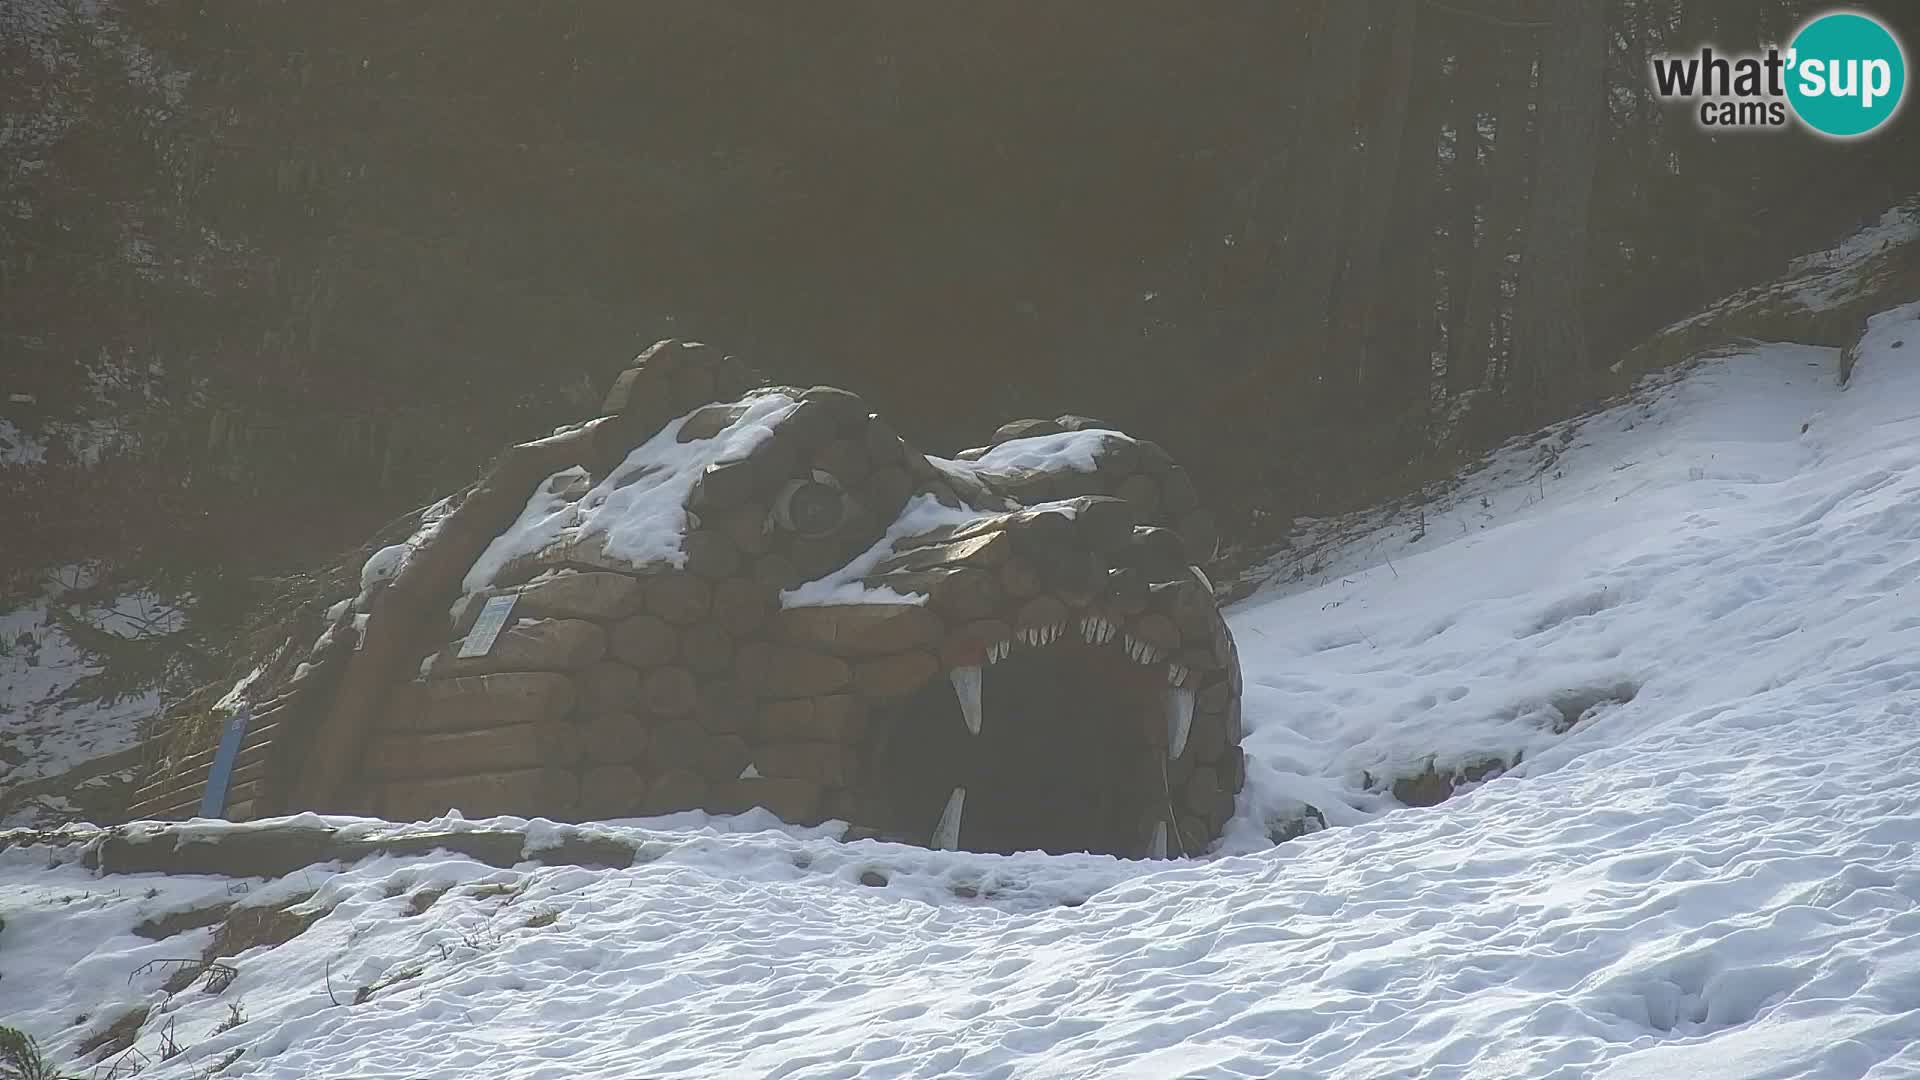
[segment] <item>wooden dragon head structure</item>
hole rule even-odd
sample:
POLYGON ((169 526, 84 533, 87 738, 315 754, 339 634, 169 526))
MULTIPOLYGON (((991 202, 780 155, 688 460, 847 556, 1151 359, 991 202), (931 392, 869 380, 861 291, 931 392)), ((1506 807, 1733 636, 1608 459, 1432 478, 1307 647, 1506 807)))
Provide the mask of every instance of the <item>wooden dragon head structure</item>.
MULTIPOLYGON (((598 419, 507 450, 481 482, 429 509, 414 536, 368 561, 359 594, 334 604, 308 662, 255 706, 230 781, 229 818, 311 809, 406 818, 503 813, 573 820, 764 807, 791 823, 844 819, 859 834, 976 851, 1095 851, 1129 857, 1200 852, 1222 832, 1244 778, 1238 654, 1201 565, 1213 555, 1215 529, 1188 476, 1157 446, 1076 416, 1007 424, 986 447, 943 459, 918 452, 856 396, 840 389, 760 386, 745 367, 698 344, 661 341, 618 377, 598 419)), ((183 759, 143 790, 143 816, 182 816, 198 808, 212 751, 183 759)))

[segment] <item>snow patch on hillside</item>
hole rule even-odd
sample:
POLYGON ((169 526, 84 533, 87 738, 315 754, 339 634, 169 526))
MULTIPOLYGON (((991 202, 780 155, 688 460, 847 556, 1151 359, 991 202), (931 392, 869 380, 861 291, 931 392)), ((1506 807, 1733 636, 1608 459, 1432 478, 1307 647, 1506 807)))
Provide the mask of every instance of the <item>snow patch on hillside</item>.
MULTIPOLYGON (((1879 372, 1882 387, 1846 396, 1831 386, 1833 349, 1781 345, 1706 363, 1689 377, 1638 400, 1508 448, 1436 503, 1392 518, 1356 540, 1319 549, 1314 573, 1243 603, 1231 619, 1243 649, 1269 670, 1249 674, 1247 700, 1256 793, 1273 799, 1270 815, 1303 801, 1348 824, 1394 805, 1381 780, 1493 758, 1522 757, 1516 776, 1547 769, 1582 738, 1563 739, 1553 728, 1576 724, 1575 736, 1604 722, 1609 741, 1716 698, 1737 671, 1764 682, 1810 627, 1837 625, 1856 598, 1817 588, 1793 606, 1810 576, 1842 574, 1821 555, 1852 515, 1800 519, 1810 492, 1859 488, 1851 472, 1895 476, 1912 462, 1845 455, 1876 395, 1895 385, 1920 404, 1920 385, 1905 367, 1879 372), (1774 647, 1755 667, 1731 662, 1729 647, 1748 640, 1774 647), (1828 412, 1849 405, 1848 420, 1828 412)), ((1857 512, 1900 516, 1905 486, 1895 485, 1857 512)))
POLYGON ((11 421, 0 417, 0 466, 36 465, 44 462, 47 448, 45 443, 24 431, 11 421))
POLYGON ((1789 266, 1788 279, 1795 283, 1798 298, 1807 309, 1818 311, 1835 307, 1851 297, 1859 284, 1861 266, 1896 249, 1920 243, 1920 203, 1891 208, 1876 222, 1861 229, 1833 248, 1796 258, 1789 266))
POLYGON ((1663 329, 1658 337, 1722 319, 1743 309, 1780 307, 1810 313, 1830 312, 1850 304, 1870 301, 1889 272, 1913 265, 1913 248, 1920 244, 1920 200, 1896 206, 1834 247, 1794 259, 1781 277, 1734 294, 1663 329))
MULTIPOLYGON (((137 741, 139 724, 159 711, 158 693, 147 691, 112 700, 76 701, 72 692, 79 683, 103 670, 50 618, 49 607, 64 603, 64 594, 85 581, 83 568, 66 566, 52 576, 40 596, 25 606, 0 614, 0 792, 27 781, 57 774, 88 760, 131 747, 137 741)), ((131 637, 178 628, 179 613, 148 593, 121 595, 105 605, 82 605, 74 612, 107 632, 131 637)))

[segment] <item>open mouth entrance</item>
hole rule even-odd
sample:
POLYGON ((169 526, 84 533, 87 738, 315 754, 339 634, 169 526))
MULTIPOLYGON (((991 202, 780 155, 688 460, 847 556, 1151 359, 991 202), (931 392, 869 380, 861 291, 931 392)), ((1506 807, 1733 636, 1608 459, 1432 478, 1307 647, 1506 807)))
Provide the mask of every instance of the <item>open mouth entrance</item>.
POLYGON ((888 764, 879 773, 893 780, 887 800, 897 809, 901 831, 938 847, 1007 854, 1036 850, 1052 853, 1090 852, 1132 857, 1165 854, 1166 789, 1163 777, 1164 742, 1155 743, 1151 732, 1165 728, 1165 673, 1130 662, 1120 648, 1086 644, 1070 638, 1020 650, 979 670, 981 731, 970 735, 950 679, 938 678, 900 709, 884 752, 888 764))

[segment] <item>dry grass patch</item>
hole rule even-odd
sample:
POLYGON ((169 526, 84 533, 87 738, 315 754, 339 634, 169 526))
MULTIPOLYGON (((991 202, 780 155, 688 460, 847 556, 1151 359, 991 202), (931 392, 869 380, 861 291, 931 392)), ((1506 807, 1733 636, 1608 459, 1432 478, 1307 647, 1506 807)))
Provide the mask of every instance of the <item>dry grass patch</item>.
POLYGON ((150 1007, 143 1005, 134 1008, 123 1014, 106 1028, 89 1037, 80 1044, 78 1052, 81 1057, 91 1057, 97 1053, 102 1057, 111 1057, 125 1052, 134 1046, 141 1028, 149 1016, 150 1007))
POLYGON ((147 919, 135 926, 133 931, 136 935, 149 940, 162 940, 184 932, 213 925, 225 918, 234 906, 233 902, 226 901, 203 907, 185 910, 147 919))
POLYGON ((285 943, 298 936, 326 913, 322 911, 296 912, 290 909, 311 899, 312 894, 307 894, 277 907, 244 907, 233 909, 219 927, 203 958, 209 960, 237 955, 255 947, 274 947, 285 943))
POLYGON ((407 967, 388 974, 356 991, 353 1001, 355 1005, 363 1004, 379 992, 393 986, 420 977, 425 971, 420 967, 407 967))

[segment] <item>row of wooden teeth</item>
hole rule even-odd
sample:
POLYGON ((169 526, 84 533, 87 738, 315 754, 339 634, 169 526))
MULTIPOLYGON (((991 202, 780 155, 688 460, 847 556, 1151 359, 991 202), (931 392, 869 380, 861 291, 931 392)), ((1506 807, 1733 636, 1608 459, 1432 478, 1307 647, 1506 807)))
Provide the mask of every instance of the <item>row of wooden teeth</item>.
MULTIPOLYGON (((1167 689, 1164 693, 1163 706, 1167 724, 1169 758, 1177 758, 1183 753, 1191 731, 1196 695, 1192 688, 1180 685, 1185 679, 1188 670, 1170 664, 1167 689)), ((983 695, 984 669, 977 665, 964 665, 951 668, 948 675, 961 708, 965 726, 972 735, 980 735, 983 724, 983 695)))

